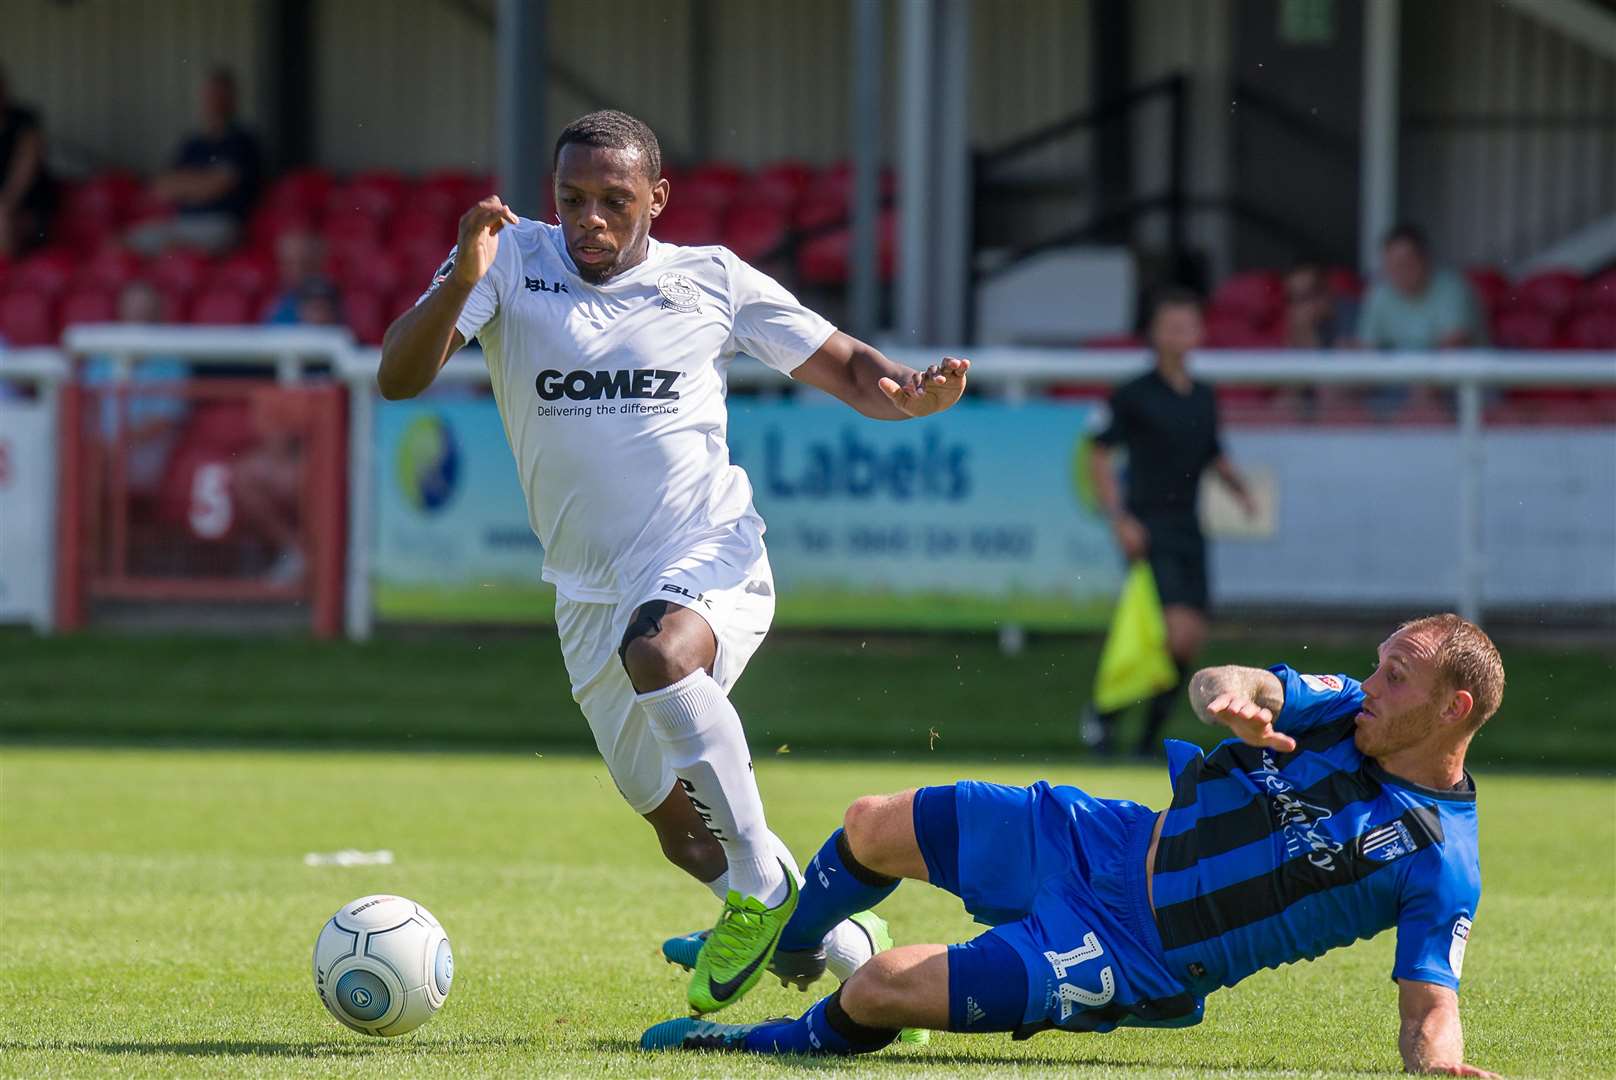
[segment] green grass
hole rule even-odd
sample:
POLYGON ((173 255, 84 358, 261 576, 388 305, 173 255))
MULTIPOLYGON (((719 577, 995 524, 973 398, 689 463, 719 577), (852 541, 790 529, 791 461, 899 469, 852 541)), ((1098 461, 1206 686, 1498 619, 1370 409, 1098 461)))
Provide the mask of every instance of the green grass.
MULTIPOLYGON (((1183 1032, 1126 1031, 1104 1036, 1044 1035, 1022 1044, 1001 1036, 937 1036, 929 1049, 890 1049, 877 1058, 824 1062, 642 1055, 631 1047, 644 1025, 682 1011, 682 976, 656 956, 661 937, 711 920, 712 898, 661 861, 649 832, 619 801, 599 761, 562 754, 395 754, 345 751, 121 750, 8 746, 0 752, 0 1072, 7 1076, 765 1076, 802 1075, 1179 1077, 1362 1074, 1397 1070, 1392 934, 1251 980, 1210 998, 1205 1024, 1183 1032), (372 891, 397 891, 430 906, 450 932, 457 958, 455 987, 442 1014, 415 1035, 384 1043, 346 1032, 325 1014, 313 993, 308 954, 319 926, 344 901, 372 891), (305 867, 306 851, 391 848, 395 866, 305 867)), ((1616 786, 1609 780, 1482 773, 1478 776, 1486 888, 1467 959, 1463 1011, 1471 1060, 1513 1076, 1609 1075, 1608 1021, 1616 1012, 1612 847, 1616 845, 1616 786)), ((800 854, 817 844, 853 796, 968 775, 1019 782, 1043 773, 1108 794, 1161 803, 1167 784, 1161 769, 1088 769, 1056 761, 816 761, 760 755, 758 771, 773 825, 800 854)), ((902 939, 953 941, 974 933, 953 898, 910 883, 882 907, 902 939)), ((808 999, 770 985, 732 1011, 749 1019, 799 1010, 808 999)))
MULTIPOLYGON (((0 737, 278 740, 520 748, 591 747, 587 729, 571 700, 553 629, 382 638, 365 645, 281 638, 76 636, 44 639, 22 632, 0 632, 0 737)), ((1080 754, 1074 718, 1086 700, 1099 646, 1093 637, 1035 637, 1020 655, 1005 658, 988 637, 780 636, 764 644, 733 694, 755 746, 810 756, 856 751, 890 758, 921 755, 992 755, 1005 762, 1076 759, 1080 754)), ((1475 765, 1605 771, 1616 769, 1616 742, 1610 727, 1616 659, 1611 649, 1547 649, 1509 640, 1502 644, 1510 681, 1503 708, 1472 746, 1475 765)), ((1285 659, 1304 670, 1364 674, 1373 661, 1375 642, 1299 637, 1214 641, 1203 662, 1263 664, 1285 659)), ((1215 736, 1180 706, 1169 735, 1207 743, 1215 736)))

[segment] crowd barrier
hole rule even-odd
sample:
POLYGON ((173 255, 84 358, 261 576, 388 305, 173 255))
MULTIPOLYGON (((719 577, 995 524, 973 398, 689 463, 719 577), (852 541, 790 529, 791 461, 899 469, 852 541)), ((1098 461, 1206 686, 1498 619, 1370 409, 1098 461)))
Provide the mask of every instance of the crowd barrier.
MULTIPOLYGON (((1616 609, 1616 426, 1606 423, 1496 427, 1484 422, 1491 394, 1519 387, 1616 387, 1616 358, 1608 354, 1213 353, 1194 358, 1196 376, 1219 385, 1294 387, 1430 385, 1452 392, 1452 415, 1393 425, 1227 424, 1227 450, 1255 478, 1264 507, 1247 522, 1208 490, 1215 602, 1316 608, 1452 607, 1472 616, 1497 608, 1616 609)), ((970 402, 946 417, 920 424, 874 424, 742 357, 730 368, 732 455, 751 477, 778 579, 781 623, 831 627, 1084 627, 1102 622, 1122 572, 1104 523, 1094 510, 1082 461, 1104 403, 1093 397, 1050 397, 1050 387, 1105 387, 1145 369, 1141 351, 1082 352, 995 347, 973 350, 970 402)), ((378 350, 354 347, 343 330, 101 326, 70 330, 64 350, 0 354, 0 380, 40 388, 29 400, 0 400, 0 618, 49 627, 83 607, 52 562, 66 551, 80 568, 84 469, 57 428, 70 394, 60 392, 74 356, 112 357, 122 374, 155 357, 182 358, 215 366, 256 365, 286 390, 313 379, 347 384, 345 438, 309 446, 321 462, 322 495, 305 506, 328 524, 346 513, 345 536, 326 560, 335 570, 300 598, 354 638, 368 637, 377 619, 540 622, 550 618, 550 594, 538 576, 540 560, 480 355, 470 349, 450 361, 432 392, 410 402, 382 403, 373 389, 378 350)), ((918 368, 945 351, 891 348, 888 355, 918 368)))

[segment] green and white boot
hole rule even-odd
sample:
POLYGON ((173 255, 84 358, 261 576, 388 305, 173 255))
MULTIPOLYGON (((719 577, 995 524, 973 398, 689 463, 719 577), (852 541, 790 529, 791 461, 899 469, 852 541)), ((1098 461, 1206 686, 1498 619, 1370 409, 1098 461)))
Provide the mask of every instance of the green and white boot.
POLYGON ((728 1007, 754 988, 773 958, 785 927, 796 908, 799 895, 797 884, 789 869, 782 864, 788 891, 780 903, 770 908, 754 897, 744 897, 734 890, 729 891, 718 921, 700 947, 687 993, 688 1004, 696 1014, 708 1014, 728 1007))

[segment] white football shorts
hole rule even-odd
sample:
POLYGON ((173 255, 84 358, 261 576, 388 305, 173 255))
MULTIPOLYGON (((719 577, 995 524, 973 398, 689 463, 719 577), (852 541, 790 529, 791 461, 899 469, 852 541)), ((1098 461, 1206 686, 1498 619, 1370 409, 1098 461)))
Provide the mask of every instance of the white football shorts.
POLYGON ((590 727, 597 746, 618 789, 634 812, 644 815, 660 805, 677 781, 640 705, 617 652, 625 630, 639 606, 651 600, 664 600, 699 612, 711 626, 718 644, 713 676, 726 693, 733 687, 770 628, 775 608, 774 582, 760 533, 744 522, 736 531, 719 540, 702 543, 672 559, 617 604, 580 602, 557 597, 556 624, 573 695, 590 727))

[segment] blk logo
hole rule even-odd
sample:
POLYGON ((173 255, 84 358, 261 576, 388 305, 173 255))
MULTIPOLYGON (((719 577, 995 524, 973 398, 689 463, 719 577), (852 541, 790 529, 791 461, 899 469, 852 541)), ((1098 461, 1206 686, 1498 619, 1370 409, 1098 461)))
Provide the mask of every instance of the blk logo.
POLYGON ((614 371, 577 370, 569 372, 548 369, 540 372, 535 379, 536 394, 544 401, 556 401, 563 397, 576 401, 611 399, 646 399, 677 400, 681 394, 673 388, 682 373, 678 371, 647 369, 621 369, 614 371))
POLYGON ((524 276, 524 283, 527 290, 533 292, 566 293, 568 291, 565 282, 547 283, 544 278, 531 278, 524 276))

